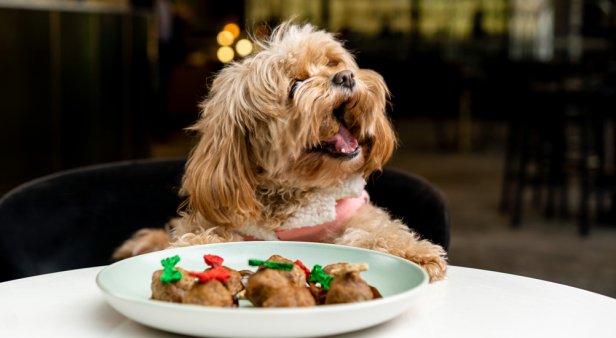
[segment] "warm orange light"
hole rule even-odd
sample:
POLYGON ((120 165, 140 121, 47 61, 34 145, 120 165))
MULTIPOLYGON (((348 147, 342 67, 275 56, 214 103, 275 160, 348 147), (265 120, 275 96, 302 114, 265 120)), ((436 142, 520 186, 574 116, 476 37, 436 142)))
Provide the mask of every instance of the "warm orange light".
POLYGON ((234 23, 229 23, 224 26, 223 31, 225 31, 230 32, 233 36, 234 40, 235 39, 239 36, 240 32, 240 29, 238 25, 234 23))
POLYGON ((234 38, 233 34, 225 30, 222 31, 217 34, 217 42, 222 46, 230 46, 233 42, 235 38, 234 38))
POLYGON ((234 56, 234 52, 233 49, 227 46, 224 46, 219 48, 217 52, 217 56, 220 62, 227 63, 233 60, 234 56))
POLYGON ((236 44, 235 49, 238 55, 242 56, 246 56, 250 54, 251 53, 253 49, 253 45, 252 44, 249 40, 245 39, 240 39, 236 44))

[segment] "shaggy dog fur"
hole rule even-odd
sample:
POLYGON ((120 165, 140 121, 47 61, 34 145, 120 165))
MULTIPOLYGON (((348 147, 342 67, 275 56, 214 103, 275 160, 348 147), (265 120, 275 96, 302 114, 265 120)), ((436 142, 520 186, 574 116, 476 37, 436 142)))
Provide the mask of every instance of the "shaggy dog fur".
MULTIPOLYGON (((259 45, 260 50, 252 56, 225 67, 213 81, 209 95, 201 105, 201 119, 189 129, 200 134, 200 139, 188 158, 182 189, 187 198, 184 210, 167 230, 142 229, 115 251, 114 258, 119 259, 172 246, 182 246, 253 239, 275 240, 284 229, 290 230, 332 222, 336 215, 336 203, 345 198, 357 198, 361 196, 365 178, 374 171, 380 170, 392 154, 396 141, 386 110, 388 90, 382 77, 374 71, 359 68, 353 57, 331 34, 308 25, 297 25, 286 23, 275 29, 270 37, 259 45)), ((433 281, 444 278, 446 269, 445 251, 439 246, 421 239, 398 220, 393 220, 385 211, 365 202, 320 235, 309 240, 361 247, 390 253, 417 263, 425 269, 433 281)))

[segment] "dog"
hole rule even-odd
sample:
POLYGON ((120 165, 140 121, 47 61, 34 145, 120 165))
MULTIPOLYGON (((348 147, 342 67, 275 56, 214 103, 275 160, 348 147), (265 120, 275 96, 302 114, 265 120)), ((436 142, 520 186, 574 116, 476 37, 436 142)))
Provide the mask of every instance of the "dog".
POLYGON ((322 242, 366 248, 396 255, 417 263, 425 269, 432 281, 444 278, 447 269, 446 254, 442 247, 422 239, 399 220, 393 220, 386 211, 371 204, 364 188, 369 173, 381 170, 394 151, 396 139, 391 123, 386 114, 389 92, 383 78, 375 71, 359 68, 353 56, 334 35, 308 24, 299 25, 287 22, 274 29, 269 37, 258 43, 260 50, 251 56, 223 68, 213 80, 208 97, 200 104, 201 112, 199 120, 188 129, 200 135, 198 142, 189 155, 181 189, 186 198, 183 210, 167 229, 141 229, 114 252, 114 259, 120 259, 169 247, 247 240, 282 240, 322 242))

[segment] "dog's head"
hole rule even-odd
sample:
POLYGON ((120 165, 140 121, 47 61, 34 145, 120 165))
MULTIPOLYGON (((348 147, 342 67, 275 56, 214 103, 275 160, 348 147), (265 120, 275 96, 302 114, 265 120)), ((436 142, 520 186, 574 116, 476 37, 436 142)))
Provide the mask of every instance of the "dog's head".
MULTIPOLYGON (((392 154, 396 139, 386 113, 388 90, 381 76, 373 71, 359 68, 351 54, 330 34, 308 25, 299 26, 286 23, 276 28, 269 39, 260 44, 260 50, 252 56, 224 68, 213 81, 209 95, 201 105, 202 111, 200 120, 191 128, 201 134, 199 142, 190 155, 183 183, 183 191, 188 194, 188 206, 191 212, 197 212, 215 225, 240 226, 259 217, 262 207, 262 196, 275 193, 324 188, 338 184, 352 174, 360 173, 365 176, 382 167, 392 154)), ((280 196, 281 201, 289 197, 280 196)))

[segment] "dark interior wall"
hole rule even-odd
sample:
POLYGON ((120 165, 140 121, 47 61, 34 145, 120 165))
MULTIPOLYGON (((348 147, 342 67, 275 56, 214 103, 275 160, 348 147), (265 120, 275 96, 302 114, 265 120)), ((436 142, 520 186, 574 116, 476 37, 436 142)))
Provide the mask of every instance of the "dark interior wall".
POLYGON ((37 175, 52 169, 52 159, 42 160, 40 159, 53 153, 52 117, 50 107, 51 96, 50 81, 49 15, 45 12, 2 9, 0 13, 0 44, 2 48, 0 55, 0 122, 0 153, 2 164, 2 174, 0 178, 0 190, 4 191, 16 182, 32 175, 37 175), (25 158, 32 159, 29 164, 23 163, 25 158))
POLYGON ((153 82, 152 66, 154 61, 148 54, 149 15, 128 11, 74 11, 35 9, 0 8, 0 103, 0 152, 2 167, 0 178, 0 194, 26 180, 60 170, 88 164, 147 156, 148 112, 152 109, 150 105, 153 82))

